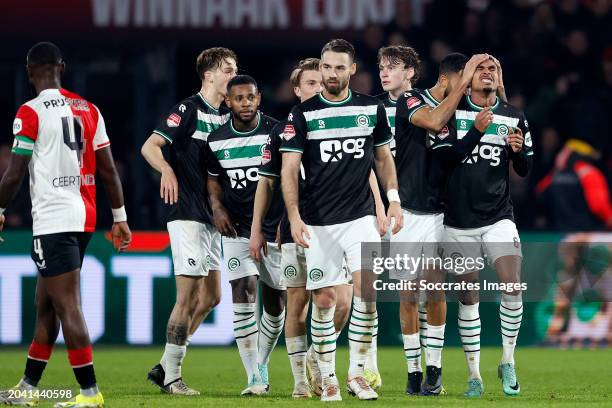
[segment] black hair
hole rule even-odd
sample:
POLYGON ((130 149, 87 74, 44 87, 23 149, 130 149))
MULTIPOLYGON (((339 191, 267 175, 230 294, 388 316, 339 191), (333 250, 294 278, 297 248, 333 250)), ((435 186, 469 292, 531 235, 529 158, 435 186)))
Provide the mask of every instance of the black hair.
POLYGON ((459 53, 450 53, 442 59, 439 65, 439 75, 457 73, 463 70, 468 60, 467 56, 463 54, 459 53))
POLYGON ((228 94, 233 86, 241 85, 245 85, 252 84, 258 91, 258 86, 256 81, 252 76, 248 75, 237 75, 230 80, 227 85, 227 90, 228 94))
POLYGON ((332 39, 322 47, 321 55, 322 57, 325 52, 330 51, 340 53, 345 53, 349 55, 352 61, 354 60, 355 54, 355 50, 353 45, 349 42, 343 39, 332 39))
POLYGON ((26 59, 27 65, 46 65, 50 64, 54 65, 61 64, 63 61, 60 49, 54 44, 50 42, 40 42, 36 44, 28 51, 26 59))

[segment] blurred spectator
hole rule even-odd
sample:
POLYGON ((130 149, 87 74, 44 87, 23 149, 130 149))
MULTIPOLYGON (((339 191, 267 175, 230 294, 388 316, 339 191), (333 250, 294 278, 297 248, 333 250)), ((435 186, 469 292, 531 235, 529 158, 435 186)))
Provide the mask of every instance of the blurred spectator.
POLYGON ((599 230, 605 228, 612 229, 612 205, 608 185, 603 174, 593 163, 600 159, 601 153, 585 142, 577 139, 570 139, 556 157, 553 170, 536 185, 536 193, 545 205, 547 210, 548 226, 560 231, 586 231, 599 230))

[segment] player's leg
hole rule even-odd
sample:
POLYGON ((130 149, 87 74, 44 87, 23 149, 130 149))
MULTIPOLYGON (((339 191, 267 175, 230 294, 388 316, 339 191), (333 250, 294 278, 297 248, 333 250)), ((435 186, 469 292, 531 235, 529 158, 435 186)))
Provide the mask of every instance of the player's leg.
POLYGON ((341 400, 341 396, 338 381, 335 370, 336 334, 334 319, 336 304, 336 286, 345 283, 345 277, 342 271, 343 252, 336 235, 339 229, 335 226, 308 226, 310 234, 309 248, 305 248, 306 262, 308 268, 307 289, 312 291, 311 335, 314 353, 321 376, 321 401, 336 401, 341 400))
MULTIPOLYGON (((378 329, 378 315, 377 315, 372 339, 372 343, 365 363, 364 376, 370 385, 375 390, 382 388, 382 377, 381 377, 377 362, 377 351, 378 329)), ((381 239, 381 255, 384 257, 389 257, 391 234, 392 228, 389 228, 386 234, 381 239)))
MULTIPOLYGON (((293 398, 310 398, 309 382, 307 376, 306 359, 308 347, 306 328, 306 320, 310 298, 310 292, 306 290, 307 273, 303 249, 294 243, 284 243, 281 249, 281 270, 283 271, 282 284, 287 287, 287 298, 285 332, 285 341, 294 381, 293 398)), ((319 382, 317 390, 321 387, 319 382)))
POLYGON ((400 304, 399 308, 400 324, 403 342, 404 352, 407 366, 408 374, 406 389, 406 394, 413 395, 420 393, 423 376, 421 361, 422 354, 421 349, 422 348, 420 339, 418 309, 418 292, 405 290, 400 292, 400 304))
POLYGON ((365 262, 363 263, 361 243, 372 243, 377 246, 375 252, 380 254, 380 237, 376 228, 376 222, 374 216, 366 216, 343 225, 343 230, 340 238, 348 268, 352 272, 353 282, 353 306, 349 323, 348 335, 349 343, 349 369, 347 383, 348 391, 363 400, 376 399, 378 396, 364 377, 365 362, 372 343, 374 332, 377 328, 376 291, 374 287, 376 276, 365 262))
POLYGON ((193 307, 193 313, 187 343, 188 346, 191 342, 191 338, 209 314, 221 301, 221 272, 218 270, 210 270, 207 276, 200 280, 196 298, 193 307))
POLYGON ((503 220, 491 225, 483 236, 488 256, 493 262, 499 281, 506 284, 513 284, 511 288, 502 293, 499 309, 500 325, 503 349, 502 356, 498 372, 504 392, 508 395, 516 395, 520 393, 520 385, 517 379, 515 368, 514 353, 522 320, 523 311, 522 294, 520 289, 522 256, 519 236, 515 224, 509 220, 503 220))

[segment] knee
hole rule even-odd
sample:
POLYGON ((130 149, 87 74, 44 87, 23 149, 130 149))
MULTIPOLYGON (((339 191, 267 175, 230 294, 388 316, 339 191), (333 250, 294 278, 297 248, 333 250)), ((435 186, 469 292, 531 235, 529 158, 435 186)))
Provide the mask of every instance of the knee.
POLYGON ((336 304, 336 296, 335 291, 331 288, 324 288, 317 291, 314 301, 317 307, 327 309, 334 307, 336 304))

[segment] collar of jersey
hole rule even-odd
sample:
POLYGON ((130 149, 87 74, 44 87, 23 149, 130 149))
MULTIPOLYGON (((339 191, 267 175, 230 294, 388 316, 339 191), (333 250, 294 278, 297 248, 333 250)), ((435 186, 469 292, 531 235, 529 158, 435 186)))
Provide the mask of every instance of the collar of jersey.
POLYGON ((352 92, 350 88, 349 87, 349 92, 347 97, 344 100, 340 101, 330 101, 325 98, 320 92, 318 95, 320 99, 320 100, 327 104, 335 106, 344 104, 345 103, 349 102, 352 98, 352 92))
POLYGON ((39 93, 39 97, 40 96, 51 93, 60 93, 61 89, 64 89, 62 88, 51 88, 43 90, 39 93))
POLYGON ((425 89, 425 91, 424 91, 426 95, 436 106, 440 104, 440 102, 430 93, 429 89, 425 89))
MULTIPOLYGON (((466 96, 468 104, 474 109, 480 111, 484 108, 481 106, 479 106, 472 102, 471 97, 470 95, 466 96)), ((499 105, 500 102, 499 97, 496 96, 496 101, 494 105, 491 108, 492 111, 496 109, 499 105)))
POLYGON ((395 105, 396 103, 397 105, 397 99, 394 100, 394 98, 393 100, 390 93, 388 93, 388 98, 389 102, 395 105))
POLYGON ((217 112, 219 111, 219 109, 212 106, 203 96, 200 91, 199 93, 198 91, 198 95, 204 103, 205 104, 211 109, 217 112))
POLYGON ((258 122, 256 126, 253 130, 251 130, 246 132, 242 132, 235 129, 233 125, 233 119, 228 120, 230 121, 230 127, 233 133, 240 136, 249 136, 254 134, 260 127, 262 121, 261 118, 261 112, 259 111, 257 112, 258 122))

